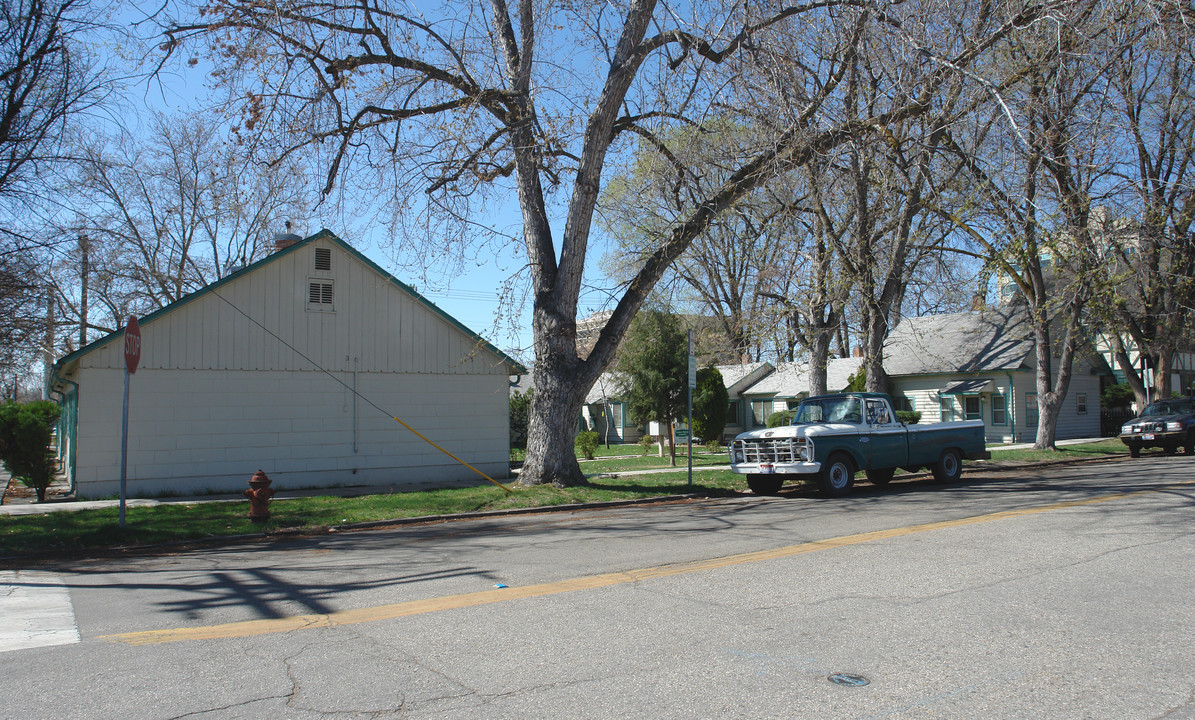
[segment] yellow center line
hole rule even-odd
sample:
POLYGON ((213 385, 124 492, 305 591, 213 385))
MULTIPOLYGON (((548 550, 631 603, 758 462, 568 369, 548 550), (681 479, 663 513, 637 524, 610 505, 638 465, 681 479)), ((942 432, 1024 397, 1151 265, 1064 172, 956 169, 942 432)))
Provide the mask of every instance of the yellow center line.
POLYGON ((99 636, 100 640, 131 645, 144 645, 188 641, 235 638, 387 620, 428 613, 607 587, 791 557, 798 555, 921 533, 980 524, 1066 509, 1104 503, 1135 496, 1162 492, 1193 484, 1193 480, 1148 490, 1109 494, 1082 500, 1067 501, 1020 509, 844 536, 782 547, 715 558, 570 579, 526 586, 498 589, 319 614, 302 615, 284 618, 254 620, 197 627, 154 630, 99 636))

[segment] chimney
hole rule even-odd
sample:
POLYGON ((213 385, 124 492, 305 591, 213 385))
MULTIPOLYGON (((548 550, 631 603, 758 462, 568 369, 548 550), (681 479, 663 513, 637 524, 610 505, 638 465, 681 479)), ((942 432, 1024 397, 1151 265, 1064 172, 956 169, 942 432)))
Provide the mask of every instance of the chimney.
POLYGON ((287 233, 278 233, 273 236, 274 251, 277 252, 297 244, 302 239, 298 235, 287 233))
POLYGON ((861 346, 856 346, 852 352, 852 356, 856 358, 863 358, 863 350, 861 346))
POLYGON ((274 252, 278 252, 294 245, 299 242, 302 238, 298 235, 291 233, 292 223, 288 220, 285 224, 286 233, 277 233, 273 235, 274 252))

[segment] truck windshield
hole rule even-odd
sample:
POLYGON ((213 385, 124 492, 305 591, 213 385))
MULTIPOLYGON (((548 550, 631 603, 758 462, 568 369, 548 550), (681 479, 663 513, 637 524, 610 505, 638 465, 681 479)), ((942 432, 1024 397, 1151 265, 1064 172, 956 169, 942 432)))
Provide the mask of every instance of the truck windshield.
POLYGON ((825 398, 803 401, 799 407, 794 417, 793 424, 823 423, 828 422, 861 423, 862 419, 859 400, 855 398, 825 398))

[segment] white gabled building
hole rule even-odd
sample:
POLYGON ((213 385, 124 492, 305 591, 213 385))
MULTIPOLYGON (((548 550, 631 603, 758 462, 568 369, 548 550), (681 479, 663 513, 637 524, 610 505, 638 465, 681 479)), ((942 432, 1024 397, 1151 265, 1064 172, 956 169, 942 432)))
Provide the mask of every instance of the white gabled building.
MULTIPOLYGON (((130 379, 127 479, 130 496, 240 491, 259 467, 281 488, 365 486, 405 489, 485 480, 394 421, 396 416, 455 455, 496 479, 509 476, 509 377, 526 371, 518 364, 325 229, 141 319, 142 347, 139 367, 130 379)), ((58 360, 49 383, 64 409, 59 431, 60 455, 77 496, 109 497, 119 491, 124 360, 121 330, 58 360)))

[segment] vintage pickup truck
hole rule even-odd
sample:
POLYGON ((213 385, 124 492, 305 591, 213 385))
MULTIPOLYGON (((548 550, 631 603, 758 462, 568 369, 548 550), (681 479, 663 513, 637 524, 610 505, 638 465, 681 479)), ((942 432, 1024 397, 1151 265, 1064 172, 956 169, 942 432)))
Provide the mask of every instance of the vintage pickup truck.
POLYGON ((897 420, 888 396, 877 393, 845 393, 807 398, 800 404, 790 426, 749 431, 739 435, 728 448, 733 471, 747 476, 748 486, 757 494, 776 494, 786 479, 814 478, 824 494, 835 497, 851 492, 856 471, 863 470, 870 482, 879 485, 889 483, 897 467, 912 471, 927 467, 940 482, 958 480, 963 459, 990 459, 990 453, 985 450, 984 423, 978 420, 907 426, 897 420))

